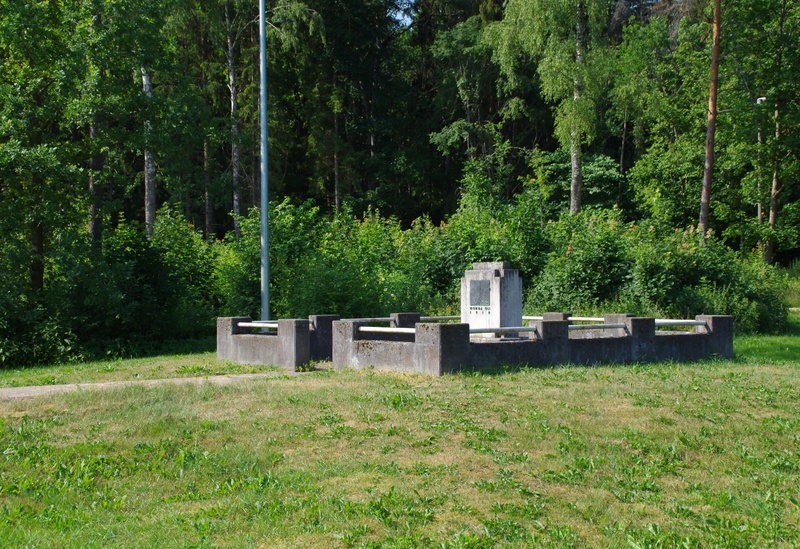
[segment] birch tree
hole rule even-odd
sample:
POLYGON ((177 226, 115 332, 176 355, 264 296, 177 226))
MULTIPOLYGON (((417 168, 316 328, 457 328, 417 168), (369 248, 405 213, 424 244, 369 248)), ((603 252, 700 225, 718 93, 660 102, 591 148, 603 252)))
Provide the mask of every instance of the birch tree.
POLYGON ((713 176, 714 160, 714 152, 717 112, 718 79, 720 58, 721 0, 713 0, 712 43, 712 53, 710 71, 710 83, 708 115, 705 154, 704 173, 701 196, 701 205, 699 219, 700 239, 704 240, 709 227, 710 201, 710 193, 713 176))
POLYGON ((596 134, 597 109, 596 103, 606 86, 607 74, 605 29, 608 17, 609 3, 601 0, 509 0, 506 5, 504 19, 496 25, 492 36, 497 52, 497 59, 504 71, 512 73, 521 53, 536 61, 544 98, 555 103, 556 135, 561 145, 569 148, 571 161, 570 212, 577 213, 581 210, 582 180, 582 155, 584 146, 592 141, 596 134))

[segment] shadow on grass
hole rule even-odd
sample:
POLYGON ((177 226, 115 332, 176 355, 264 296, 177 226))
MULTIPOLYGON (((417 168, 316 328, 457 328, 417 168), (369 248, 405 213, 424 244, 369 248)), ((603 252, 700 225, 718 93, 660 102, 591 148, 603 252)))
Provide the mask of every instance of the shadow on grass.
POLYGON ((216 350, 216 336, 207 336, 198 338, 174 340, 156 340, 137 338, 124 340, 98 341, 92 343, 87 350, 88 360, 148 358, 165 355, 180 355, 212 352, 216 350))

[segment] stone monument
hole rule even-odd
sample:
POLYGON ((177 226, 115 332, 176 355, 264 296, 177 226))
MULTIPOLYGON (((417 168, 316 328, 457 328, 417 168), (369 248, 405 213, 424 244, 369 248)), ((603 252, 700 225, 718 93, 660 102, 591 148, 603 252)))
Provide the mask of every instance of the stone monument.
MULTIPOLYGON (((509 262, 473 263, 473 269, 465 271, 465 275, 461 280, 461 322, 469 324, 471 329, 482 328, 517 327, 522 326, 522 282, 517 269, 512 268, 509 262)), ((492 338, 497 336, 491 334, 475 334, 475 336, 492 338)), ((517 334, 504 334, 509 337, 517 334)))

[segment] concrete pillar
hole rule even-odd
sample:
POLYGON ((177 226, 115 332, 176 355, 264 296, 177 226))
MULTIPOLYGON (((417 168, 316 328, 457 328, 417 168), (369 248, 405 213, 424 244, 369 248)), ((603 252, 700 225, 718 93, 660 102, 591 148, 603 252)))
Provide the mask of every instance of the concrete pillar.
POLYGON ((314 360, 330 360, 332 355, 333 321, 340 319, 339 315, 311 315, 309 319, 310 338, 309 342, 310 346, 310 357, 314 360))
POLYGON ((332 349, 332 359, 334 370, 342 370, 350 366, 357 366, 354 354, 354 343, 358 338, 359 333, 358 331, 359 323, 345 320, 333 321, 332 328, 333 328, 332 349))
POLYGON ((655 318, 650 318, 634 317, 631 315, 624 319, 629 334, 631 338, 631 353, 630 360, 643 362, 653 360, 658 358, 656 353, 655 344, 655 318))
MULTIPOLYGON (((609 324, 627 324, 627 320, 636 316, 632 314, 605 314, 603 318, 604 318, 604 323, 609 324)), ((629 335, 629 331, 626 331, 626 329, 615 329, 613 330, 609 330, 607 334, 617 337, 623 337, 629 335)))
POLYGON ((295 371, 297 367, 307 364, 310 360, 309 331, 309 321, 306 319, 283 319, 277 321, 278 325, 277 340, 278 338, 278 359, 279 365, 288 370, 295 371))
POLYGON ((390 327, 397 328, 414 328, 416 324, 420 322, 421 315, 418 313, 392 313, 390 316, 391 320, 390 323, 390 327))
POLYGON ((232 336, 244 333, 249 333, 252 331, 247 328, 241 328, 237 325, 241 322, 251 322, 251 317, 217 317, 217 358, 221 360, 237 360, 236 342, 232 336))
POLYGON ((415 371, 440 376, 447 373, 454 373, 469 366, 470 337, 468 324, 421 323, 416 325, 415 343, 414 352, 415 371))
POLYGON ((535 323, 541 338, 542 350, 542 362, 551 364, 562 363, 568 363, 570 359, 569 354, 569 332, 568 328, 569 324, 569 320, 542 320, 535 323))
POLYGON ((707 322, 708 329, 704 326, 700 326, 696 327, 696 331, 703 333, 710 333, 711 339, 709 347, 710 353, 728 359, 734 359, 733 342, 733 317, 720 315, 698 315, 695 320, 707 322))
POLYGON ((562 321, 569 320, 573 313, 553 312, 546 312, 542 315, 544 321, 562 321))

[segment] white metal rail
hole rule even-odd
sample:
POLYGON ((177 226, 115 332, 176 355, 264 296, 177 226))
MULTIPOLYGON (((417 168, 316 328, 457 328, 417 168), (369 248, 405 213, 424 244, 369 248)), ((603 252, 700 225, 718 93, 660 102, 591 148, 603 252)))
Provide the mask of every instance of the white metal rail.
POLYGON ((683 320, 661 319, 656 319, 654 324, 658 327, 663 326, 703 326, 708 327, 707 322, 703 321, 691 320, 683 320))
MULTIPOLYGON (((534 332, 538 335, 538 330, 534 327, 526 326, 518 327, 486 328, 469 329, 471 334, 484 333, 499 333, 534 332)), ((707 322, 695 320, 667 319, 655 319, 655 327, 662 327, 703 326, 708 328, 707 322)), ((626 325, 622 323, 613 323, 607 324, 602 323, 598 324, 570 324, 567 330, 626 329, 626 325)), ((415 333, 415 328, 401 328, 366 326, 361 326, 359 331, 377 333, 403 333, 410 334, 415 333)), ((278 329, 278 323, 274 321, 251 321, 238 323, 239 327, 246 328, 269 329, 278 329)), ((387 317, 345 319, 351 322, 366 323, 389 322, 393 319, 387 317)), ((438 317, 421 317, 420 321, 439 321, 460 320, 460 316, 442 316, 438 317)), ((588 322, 602 322, 602 318, 588 317, 570 317, 569 321, 588 322)), ((524 316, 522 320, 542 320, 542 317, 524 316)))
POLYGON ((569 325, 568 328, 569 331, 582 330, 591 330, 614 329, 625 329, 627 326, 623 323, 610 323, 608 324, 587 324, 569 325))
POLYGON ((384 333, 407 334, 415 334, 417 329, 413 328, 400 328, 386 327, 366 326, 362 326, 358 328, 360 332, 375 333, 384 333))
POLYGON ((252 321, 250 322, 243 322, 237 323, 239 327, 250 328, 273 329, 278 329, 278 322, 256 321, 252 321))

